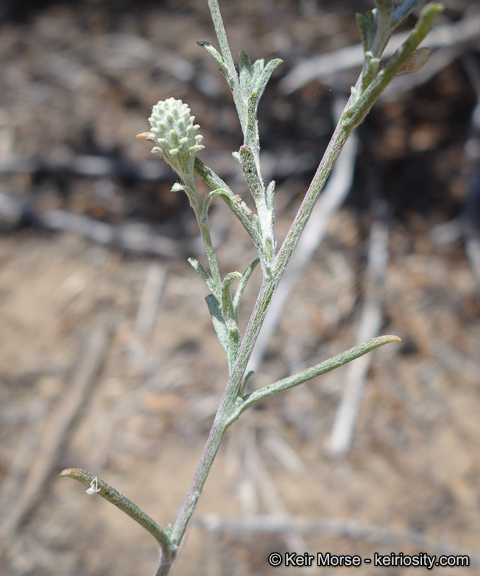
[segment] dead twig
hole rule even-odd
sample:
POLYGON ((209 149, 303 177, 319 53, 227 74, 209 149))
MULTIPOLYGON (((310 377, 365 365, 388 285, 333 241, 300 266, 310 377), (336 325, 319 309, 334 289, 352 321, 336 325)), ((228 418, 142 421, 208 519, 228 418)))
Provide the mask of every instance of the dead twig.
POLYGON ((164 268, 160 267, 158 263, 154 262, 148 268, 135 322, 135 336, 131 346, 131 365, 133 371, 140 371, 144 365, 147 349, 156 321, 159 304, 165 282, 166 272, 164 268))
POLYGON ((291 533, 303 533, 307 534, 322 533, 352 539, 362 539, 386 545, 411 546, 429 554, 445 555, 468 556, 470 561, 469 568, 480 569, 480 557, 446 542, 442 542, 430 538, 423 533, 412 531, 396 531, 386 527, 358 522, 354 520, 334 518, 311 519, 300 517, 289 517, 269 515, 261 515, 239 518, 229 518, 211 514, 201 518, 195 518, 194 524, 206 530, 219 533, 228 532, 238 534, 251 534, 274 533, 278 534, 291 533))
POLYGON ((38 440, 41 429, 41 425, 45 418, 48 408, 47 401, 42 398, 35 400, 29 408, 27 421, 21 436, 18 441, 18 447, 13 458, 9 464, 7 471, 0 488, 0 513, 1 517, 6 517, 18 493, 18 488, 24 481, 33 458, 38 449, 38 440))
POLYGON ((6 175, 19 174, 44 175, 81 176, 103 178, 111 177, 150 181, 152 180, 171 179, 171 173, 167 167, 154 160, 149 160, 142 162, 135 162, 122 158, 115 159, 92 155, 79 155, 61 162, 49 162, 37 156, 8 156, 0 159, 0 175, 6 175))
POLYGON ((445 223, 435 226, 431 232, 431 238, 438 245, 446 244, 463 240, 465 244, 465 251, 477 283, 480 282, 480 231, 478 219, 480 214, 480 67, 476 59, 470 55, 464 55, 462 59, 463 67, 477 96, 477 102, 471 117, 470 133, 464 145, 464 160, 467 174, 466 183, 467 191, 461 215, 445 223))
MULTIPOLYGON (((274 514, 280 515, 283 517, 288 517, 288 511, 276 487, 270 474, 264 465, 258 450, 255 428, 252 431, 251 427, 247 435, 248 439, 248 443, 245 450, 245 454, 248 472, 251 476, 255 486, 267 508, 274 514)), ((296 550, 300 553, 307 550, 307 546, 300 532, 285 532, 285 543, 289 549, 296 550)), ((309 568, 304 568, 304 573, 311 573, 311 567, 309 568)))
POLYGON ((23 486, 19 487, 18 496, 9 513, 2 521, 0 528, 0 540, 5 547, 8 539, 14 536, 23 521, 32 510, 46 486, 52 477, 52 471, 65 444, 72 426, 86 400, 97 375, 104 361, 112 329, 110 320, 106 320, 96 328, 87 340, 71 382, 66 388, 65 393, 53 411, 39 443, 35 458, 31 465, 23 486))
POLYGON ((465 249, 477 282, 480 282, 480 230, 478 220, 480 212, 480 67, 477 61, 472 57, 465 56, 462 60, 463 65, 477 96, 477 102, 472 114, 470 135, 465 144, 464 151, 468 168, 467 187, 467 196, 464 204, 463 215, 465 226, 465 249))
POLYGON ((276 431, 269 428, 265 430, 265 436, 263 440, 263 445, 291 475, 298 478, 304 474, 307 467, 294 448, 276 431))
MULTIPOLYGON (((367 293, 360 320, 357 337, 357 343, 363 342, 378 335, 382 322, 382 290, 385 271, 388 260, 388 252, 389 230, 388 225, 384 218, 378 218, 372 225, 370 233, 370 245, 367 269, 367 293)), ((340 456, 349 451, 353 436, 355 425, 372 356, 366 355, 349 365, 347 369, 346 385, 341 402, 337 410, 331 435, 326 444, 326 451, 333 456, 340 456)))
POLYGON ((99 221, 84 215, 72 213, 64 210, 50 210, 43 213, 11 196, 0 193, 0 224, 3 229, 13 229, 25 224, 33 224, 52 231, 61 232, 72 232, 86 239, 94 242, 130 252, 169 258, 176 257, 182 254, 184 250, 196 253, 197 251, 195 240, 183 242, 183 249, 176 240, 157 234, 151 225, 143 223, 130 223, 115 225, 99 221))

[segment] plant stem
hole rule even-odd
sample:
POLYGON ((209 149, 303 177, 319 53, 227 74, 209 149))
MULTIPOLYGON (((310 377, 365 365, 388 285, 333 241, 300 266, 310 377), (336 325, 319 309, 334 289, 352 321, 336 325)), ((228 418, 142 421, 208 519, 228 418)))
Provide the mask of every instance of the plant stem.
MULTIPOLYGON (((222 179, 216 174, 197 157, 195 161, 194 169, 196 173, 212 191, 217 192, 227 204, 240 221, 251 238, 258 251, 261 249, 261 242, 259 234, 253 224, 251 217, 245 213, 233 199, 234 195, 232 191, 222 179)), ((212 199, 206 199, 207 204, 202 210, 207 211, 212 199)), ((213 194, 211 192, 209 196, 213 194)))
POLYGON ((195 475, 183 504, 172 532, 172 539, 179 546, 192 516, 197 501, 213 463, 226 428, 230 424, 241 399, 242 379, 272 298, 287 265, 293 253, 316 200, 326 181, 336 159, 354 126, 344 127, 340 120, 325 154, 279 253, 277 257, 275 274, 264 280, 245 332, 236 362, 227 385, 195 475))
POLYGON ((254 309, 252 313, 239 351, 237 360, 226 388, 195 475, 173 529, 172 536, 173 541, 179 546, 194 511, 196 502, 212 466, 220 444, 226 429, 231 422, 232 417, 238 404, 242 387, 242 378, 264 321, 269 305, 289 260, 293 253, 300 236, 313 207, 314 203, 325 183, 334 163, 351 131, 341 128, 340 122, 333 135, 326 153, 320 164, 316 174, 278 256, 276 274, 263 282, 254 309))
POLYGON ((179 546, 195 508, 196 502, 212 466, 220 444, 231 417, 235 409, 242 385, 242 378, 255 343, 257 339, 270 302, 278 282, 273 281, 263 283, 242 342, 237 359, 217 412, 197 470, 174 526, 172 533, 172 539, 179 546))
MULTIPOLYGON (((310 216, 316 201, 324 186, 336 160, 349 136, 355 127, 346 125, 341 117, 337 125, 324 155, 293 222, 278 253, 276 260, 278 273, 282 275, 298 243, 300 237, 310 216)), ((345 108, 346 111, 349 107, 350 99, 345 108)))
MULTIPOLYGON (((77 468, 69 468, 62 471, 59 476, 72 478, 78 481, 87 487, 95 486, 95 491, 100 496, 109 501, 136 521, 156 538, 160 545, 162 553, 162 564, 167 565, 171 565, 176 554, 177 548, 167 534, 157 523, 130 500, 110 485, 87 471, 77 468)), ((159 572, 162 576, 169 572, 159 572)))
POLYGON ((211 237, 207 211, 203 211, 203 207, 195 187, 194 182, 189 186, 194 188, 194 193, 190 194, 187 192, 190 202, 195 214, 204 243, 211 273, 215 288, 215 296, 218 298, 220 294, 222 282, 217 260, 211 237))
POLYGON ((193 514, 199 496, 204 485, 216 455, 224 434, 226 428, 224 422, 222 406, 226 404, 225 394, 221 405, 219 408, 203 451, 200 462, 172 531, 172 540, 179 546, 193 514))
MULTIPOLYGON (((294 220, 267 276, 265 276, 228 382, 215 418, 198 467, 172 532, 173 544, 180 546, 226 429, 244 410, 267 397, 293 387, 320 374, 340 366, 385 343, 395 341, 396 337, 389 336, 365 343, 301 373, 285 379, 250 395, 242 399, 243 377, 270 303, 313 209, 315 203, 325 184, 334 164, 350 134, 363 119, 379 95, 398 72, 402 64, 406 62, 428 31, 435 15, 442 8, 435 4, 423 12, 420 21, 403 48, 396 53, 387 67, 365 91, 359 92, 361 78, 357 83, 338 123, 325 153, 294 220)), ((226 36, 217 0, 208 0, 228 77, 244 134, 246 134, 247 111, 241 93, 237 74, 226 36)), ((163 559, 156 576, 168 575, 171 565, 163 566, 163 559)), ((261 182, 259 165, 256 178, 261 182)), ((415 4, 416 0, 407 1, 408 6, 415 4)), ((397 19, 405 14, 401 11, 396 14, 397 19)), ((256 165, 259 159, 254 155, 256 165)))
POLYGON ((242 95, 234 61, 231 53, 218 2, 217 0, 207 0, 215 30, 219 43, 224 63, 228 71, 228 76, 227 80, 229 84, 242 128, 244 134, 246 133, 247 123, 247 110, 242 95))

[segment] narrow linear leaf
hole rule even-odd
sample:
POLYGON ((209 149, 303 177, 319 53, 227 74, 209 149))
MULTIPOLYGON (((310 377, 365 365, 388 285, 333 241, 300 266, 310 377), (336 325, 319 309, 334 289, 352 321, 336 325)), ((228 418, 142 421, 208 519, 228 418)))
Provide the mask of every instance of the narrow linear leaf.
POLYGON ((269 184, 266 191, 266 202, 268 210, 273 214, 274 214, 274 195, 276 183, 272 180, 269 184))
POLYGON ((364 14, 358 13, 356 16, 357 21, 357 25, 359 29, 364 50, 364 52, 370 51, 372 47, 375 36, 376 31, 376 27, 375 16, 372 10, 364 14))
POLYGON ((89 494, 95 493, 110 502, 137 522, 155 537, 159 543, 166 558, 173 558, 178 548, 163 529, 149 516, 143 512, 140 508, 129 499, 123 495, 110 485, 92 474, 84 470, 76 468, 69 468, 62 471, 58 476, 73 478, 88 488, 88 490, 93 490, 89 494))
POLYGON ((248 384, 255 373, 253 370, 250 370, 245 377, 242 388, 240 392, 240 393, 242 396, 248 384))
POLYGON ((391 0, 376 0, 375 4, 378 7, 372 11, 375 17, 375 37, 370 48, 371 51, 374 57, 380 57, 384 50, 391 36, 392 30, 391 21, 393 9, 393 4, 391 0))
POLYGON ((194 167, 195 172, 213 192, 208 195, 204 203, 204 211, 207 210, 209 205, 214 197, 218 195, 224 200, 240 221, 258 249, 261 247, 260 236, 255 225, 254 225, 252 216, 244 208, 240 203, 236 202, 236 196, 224 181, 212 170, 196 157, 194 167))
MULTIPOLYGON (((229 367, 230 371, 231 371, 237 359, 241 343, 241 334, 239 328, 231 322, 231 326, 229 329, 229 367)), ((229 324, 227 321, 227 325, 229 324)))
POLYGON ((245 132, 246 122, 246 111, 241 88, 235 65, 229 45, 222 18, 219 5, 218 0, 207 0, 218 41, 226 72, 224 75, 231 90, 241 126, 243 132, 245 132))
POLYGON ((212 319, 212 323, 220 343, 226 354, 229 370, 231 371, 235 362, 240 344, 241 336, 235 321, 233 319, 225 320, 219 301, 211 294, 206 297, 207 305, 212 319))
POLYGON ((385 89, 411 58, 432 27, 433 22, 437 15, 443 11, 443 5, 436 3, 429 3, 422 11, 415 27, 407 39, 395 52, 388 61, 384 69, 380 71, 365 91, 359 95, 354 105, 343 114, 342 118, 345 122, 344 127, 351 123, 351 126, 358 126, 363 120, 374 103, 385 89))
POLYGON ((264 203, 264 190, 263 185, 258 175, 254 156, 250 147, 245 145, 242 145, 239 153, 241 166, 248 186, 254 198, 256 204, 260 203, 264 203))
POLYGON ((223 316, 228 326, 229 320, 234 320, 236 325, 236 316, 231 293, 231 285, 234 280, 241 279, 242 275, 238 272, 233 272, 226 275, 223 281, 222 286, 222 308, 223 316))
POLYGON ((222 313, 221 307, 216 297, 211 294, 206 297, 206 301, 210 315, 211 315, 213 326, 218 338, 228 357, 228 331, 225 320, 222 313))
POLYGON ((393 10, 393 0, 375 0, 375 4, 378 11, 380 12, 387 13, 387 14, 392 12, 393 10))
POLYGON ((216 60, 220 67, 221 74, 226 78, 228 84, 230 85, 230 74, 228 68, 225 63, 221 55, 209 42, 205 41, 197 41, 197 45, 202 47, 216 60))
POLYGON ((242 49, 239 53, 239 65, 240 69, 245 69, 246 71, 251 72, 252 70, 252 64, 250 59, 248 55, 242 49))
POLYGON ((242 94, 245 100, 248 98, 253 88, 254 83, 253 72, 252 64, 249 57, 244 51, 239 51, 239 78, 242 94))
POLYGON ((405 0, 405 2, 394 11, 392 16, 391 23, 393 28, 395 28, 403 22, 413 11, 418 5, 425 0, 405 0))
POLYGON ((279 59, 273 59, 266 65, 256 83, 255 87, 255 91, 257 94, 257 104, 264 92, 265 88, 271 77, 274 71, 279 65, 283 63, 283 60, 279 59))
POLYGON ((238 310, 243 293, 250 278, 253 272, 258 264, 260 260, 257 258, 252 262, 242 276, 233 301, 233 305, 236 317, 238 314, 238 310))
POLYGON ((191 256, 188 261, 205 283, 208 289, 213 292, 215 291, 215 286, 213 280, 204 267, 201 263, 191 256))
POLYGON ((232 191, 228 185, 210 168, 206 165, 197 157, 195 157, 194 170, 197 175, 204 181, 211 190, 224 190, 228 192, 233 195, 232 191))
POLYGON ((259 150, 259 136, 257 114, 258 100, 259 100, 257 92, 253 91, 250 95, 247 101, 247 123, 245 135, 245 142, 253 147, 253 149, 259 150))
POLYGON ((430 30, 437 15, 441 13, 444 9, 442 5, 438 3, 429 3, 422 11, 415 27, 407 39, 395 52, 388 61, 384 69, 381 73, 389 80, 396 76, 414 55, 419 45, 424 39, 430 30))
POLYGON ((291 389, 312 379, 336 369, 388 343, 397 342, 401 342, 400 337, 393 335, 386 335, 371 339, 346 351, 326 360, 322 363, 253 392, 244 397, 243 403, 238 406, 229 420, 227 425, 230 425, 235 420, 247 409, 270 397, 285 391, 291 389))

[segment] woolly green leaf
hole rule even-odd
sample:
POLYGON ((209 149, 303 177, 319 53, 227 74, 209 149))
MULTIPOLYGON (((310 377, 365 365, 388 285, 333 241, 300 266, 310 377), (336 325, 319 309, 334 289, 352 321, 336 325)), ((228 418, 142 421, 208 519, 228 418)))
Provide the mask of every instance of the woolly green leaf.
POLYGON ((259 262, 258 258, 252 262, 242 276, 241 280, 233 300, 233 306, 236 318, 237 317, 239 305, 244 291, 247 284, 252 274, 259 262))
POLYGON ((362 91, 354 98, 352 107, 343 114, 342 119, 345 125, 358 126, 363 120, 373 104, 384 90, 397 74, 399 74, 412 57, 419 45, 428 33, 436 16, 444 10, 441 4, 432 2, 426 5, 420 14, 418 21, 414 29, 409 35, 407 39, 395 52, 388 60, 385 66, 363 92, 362 91))
POLYGON ((391 13, 393 10, 393 0, 375 0, 375 4, 379 12, 387 13, 391 13))
POLYGON ((201 263, 191 256, 188 261, 205 283, 208 289, 213 292, 215 288, 214 283, 211 277, 207 271, 201 263))
POLYGON ((237 326, 232 326, 229 330, 229 340, 228 359, 229 367, 230 373, 237 359, 241 343, 241 335, 240 331, 237 326))
POLYGON ((222 74, 226 79, 230 87, 232 80, 227 67, 225 64, 224 60, 221 55, 209 42, 205 41, 197 41, 197 45, 203 47, 217 62, 220 66, 220 70, 222 74))
POLYGON ((253 147, 254 143, 258 143, 259 136, 258 131, 257 110, 259 98, 257 92, 253 91, 250 95, 247 102, 247 123, 245 137, 245 142, 252 143, 253 147))
MULTIPOLYGON (((274 70, 283 61, 279 59, 275 59, 271 61, 264 67, 264 59, 259 59, 252 66, 249 60, 241 65, 240 72, 240 81, 242 88, 242 92, 247 102, 247 116, 249 124, 249 129, 252 133, 251 136, 255 137, 257 132, 257 123, 256 118, 257 114, 258 104, 264 92, 266 86, 274 70)), ((241 53, 247 58, 249 57, 244 53, 241 53)), ((247 137, 246 141, 249 141, 247 137)))
POLYGON ((95 493, 111 503, 134 520, 154 536, 160 544, 163 554, 172 561, 175 556, 177 548, 168 529, 164 530, 149 516, 145 513, 134 503, 109 484, 90 473, 84 470, 76 468, 69 468, 64 470, 58 475, 61 477, 68 477, 76 480, 88 488, 86 492, 89 494, 95 493))
POLYGON ((206 301, 212 321, 212 323, 220 343, 222 346, 229 360, 229 332, 218 300, 211 294, 206 297, 206 301))
POLYGON ((222 284, 222 312, 228 332, 228 352, 227 354, 230 368, 232 368, 234 363, 236 360, 241 341, 241 335, 238 328, 237 311, 233 304, 231 292, 231 285, 234 280, 241 279, 242 275, 238 272, 233 272, 226 275, 222 284))
POLYGON ((371 50, 375 57, 380 57, 390 37, 393 30, 391 23, 393 8, 392 0, 376 0, 377 8, 373 10, 375 15, 376 27, 376 36, 373 44, 371 50))
POLYGON ((289 390, 301 384, 326 373, 336 369, 388 343, 401 342, 400 338, 394 335, 386 335, 374 338, 326 360, 321 363, 255 391, 243 397, 243 403, 239 403, 227 424, 228 426, 239 417, 242 412, 264 400, 284 391, 289 390))
POLYGON ((388 79, 395 77, 410 60, 415 53, 418 47, 430 30, 434 20, 437 15, 442 12, 444 8, 441 4, 432 2, 425 6, 421 13, 414 30, 410 34, 406 41, 397 49, 387 62, 385 67, 378 76, 381 74, 388 79))
POLYGON ((275 185, 275 181, 272 180, 269 184, 266 191, 266 197, 267 207, 271 212, 274 217, 274 197, 275 185))
POLYGON ((375 16, 372 10, 364 14, 359 13, 356 15, 357 25, 359 29, 364 50, 364 52, 370 51, 375 37, 376 31, 376 25, 375 16))
MULTIPOLYGON (((270 61, 265 67, 264 59, 259 59, 252 64, 249 57, 244 51, 239 52, 239 77, 240 85, 243 97, 248 106, 247 114, 249 125, 249 130, 253 133, 249 135, 255 137, 256 127, 256 114, 259 101, 272 74, 275 69, 283 60, 277 59, 270 61)), ((247 142, 251 141, 246 137, 247 142)))
POLYGON ((231 293, 231 285, 234 280, 241 279, 242 275, 238 272, 233 272, 226 275, 223 281, 222 286, 222 307, 223 315, 228 325, 229 320, 234 320, 236 324, 236 316, 235 312, 232 298, 231 293))
MULTIPOLYGON (((274 59, 269 62, 262 70, 256 81, 255 86, 255 91, 257 94, 257 102, 259 101, 264 92, 265 88, 273 73, 277 66, 284 62, 280 59, 274 59)), ((263 65, 263 59, 262 61, 262 67, 263 65)))
POLYGON ((252 195, 256 202, 263 202, 264 194, 263 186, 258 176, 255 159, 251 149, 249 146, 244 145, 240 147, 239 155, 240 163, 248 185, 252 195))
MULTIPOLYGON (((248 384, 252 377, 253 377, 255 373, 252 369, 251 371, 249 371, 245 377, 242 388, 240 392, 241 395, 243 395, 248 384)), ((241 404, 242 403, 239 403, 239 407, 241 404)), ((243 400, 242 398, 242 402, 243 404, 243 400)))
POLYGON ((254 71, 249 57, 244 51, 240 51, 239 56, 239 80, 242 93, 245 100, 249 97, 253 88, 254 84, 254 71))
POLYGON ((380 62, 380 59, 374 57, 371 51, 365 51, 365 61, 362 75, 361 86, 361 93, 365 90, 374 79, 378 70, 380 62))
POLYGON ((212 294, 206 297, 207 304, 212 320, 213 325, 218 338, 226 354, 230 372, 233 367, 237 357, 241 342, 241 335, 234 318, 229 315, 233 313, 233 309, 230 296, 230 306, 228 303, 228 296, 226 296, 227 289, 229 293, 230 284, 235 278, 238 273, 232 273, 225 278, 222 288, 222 304, 226 304, 224 312, 217 299, 212 294))

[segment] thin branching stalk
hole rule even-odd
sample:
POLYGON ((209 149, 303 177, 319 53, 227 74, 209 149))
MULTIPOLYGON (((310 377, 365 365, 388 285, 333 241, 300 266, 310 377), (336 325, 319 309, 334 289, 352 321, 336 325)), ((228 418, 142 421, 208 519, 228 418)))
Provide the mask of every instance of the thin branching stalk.
POLYGON ((162 553, 163 562, 167 564, 172 563, 177 551, 177 547, 173 544, 171 539, 168 535, 152 518, 142 511, 139 507, 113 487, 89 472, 76 468, 69 468, 62 471, 58 476, 73 478, 87 487, 86 493, 90 495, 97 494, 114 505, 132 518, 150 533, 159 542, 162 553))
POLYGON ((245 395, 244 391, 253 373, 244 374, 272 299, 297 245, 315 204, 339 155, 352 131, 361 123, 376 100, 392 80, 407 65, 431 27, 442 6, 432 1, 423 9, 414 30, 386 63, 380 62, 381 55, 395 28, 408 17, 422 0, 407 0, 394 11, 393 0, 375 0, 375 9, 357 18, 365 55, 364 66, 301 205, 279 250, 275 242, 274 181, 267 184, 262 180, 260 162, 260 145, 257 116, 258 103, 272 74, 281 61, 275 58, 266 64, 262 58, 252 63, 245 52, 240 52, 238 73, 231 53, 217 0, 208 1, 220 49, 205 41, 197 42, 215 59, 231 90, 244 137, 243 144, 234 156, 241 166, 256 209, 254 214, 241 196, 234 194, 224 181, 196 157, 202 138, 187 105, 172 98, 156 103, 150 118, 151 132, 140 133, 139 138, 156 144, 153 151, 162 157, 179 175, 181 182, 174 185, 173 190, 185 192, 195 213, 204 242, 209 270, 192 257, 188 260, 204 281, 210 293, 206 298, 213 325, 227 358, 229 378, 196 472, 173 528, 163 529, 133 503, 113 488, 88 472, 77 469, 66 469, 61 475, 74 478, 86 485, 88 494, 98 493, 137 521, 155 537, 160 544, 161 558, 156 576, 167 576, 170 572, 226 430, 244 411, 264 400, 337 368, 385 344, 399 341, 398 336, 381 336, 354 347, 312 367, 245 395), (243 225, 258 251, 258 258, 250 264, 244 274, 235 271, 227 273, 222 280, 209 228, 208 209, 216 196, 223 199, 243 225), (238 309, 246 285, 258 262, 263 274, 262 284, 243 337, 238 326, 238 309), (195 175, 199 176, 211 190, 202 202, 195 185, 195 175), (232 291, 237 280, 239 284, 234 296, 232 291))

